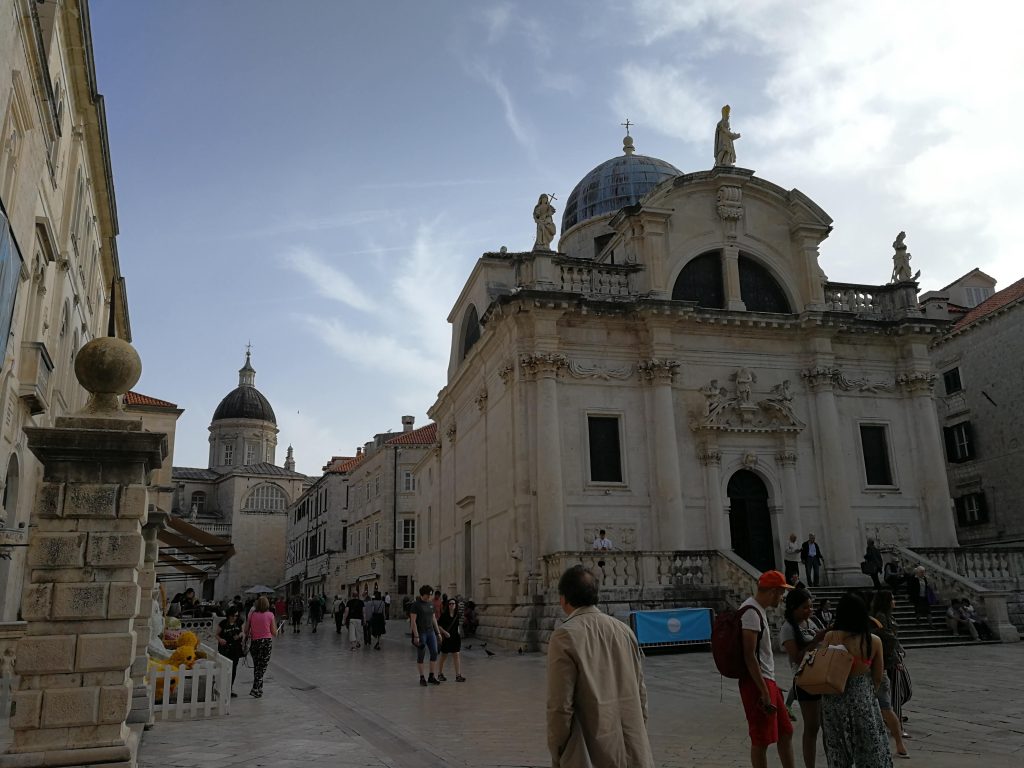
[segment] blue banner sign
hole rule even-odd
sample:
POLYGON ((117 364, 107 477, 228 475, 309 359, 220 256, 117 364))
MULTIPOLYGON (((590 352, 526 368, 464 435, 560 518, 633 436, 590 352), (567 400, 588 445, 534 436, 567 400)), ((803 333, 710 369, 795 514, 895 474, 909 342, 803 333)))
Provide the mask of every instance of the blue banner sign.
POLYGON ((630 623, 641 646, 709 643, 711 638, 712 612, 710 608, 680 608, 663 610, 636 611, 630 613, 630 623))

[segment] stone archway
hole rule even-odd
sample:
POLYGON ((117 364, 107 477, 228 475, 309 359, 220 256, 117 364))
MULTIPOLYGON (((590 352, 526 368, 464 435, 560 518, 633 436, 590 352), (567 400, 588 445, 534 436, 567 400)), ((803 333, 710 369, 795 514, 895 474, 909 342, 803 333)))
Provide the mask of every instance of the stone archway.
POLYGON ((763 480, 756 473, 742 468, 730 477, 727 489, 730 505, 729 517, 732 548, 736 554, 761 571, 777 568, 768 498, 768 490, 763 480))

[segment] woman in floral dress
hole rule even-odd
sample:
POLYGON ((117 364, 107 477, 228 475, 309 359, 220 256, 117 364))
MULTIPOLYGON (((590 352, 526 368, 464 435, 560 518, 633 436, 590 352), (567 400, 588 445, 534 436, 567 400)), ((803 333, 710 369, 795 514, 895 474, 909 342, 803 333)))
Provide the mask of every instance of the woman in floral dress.
POLYGON ((832 631, 825 634, 821 646, 843 645, 855 659, 844 693, 822 696, 822 727, 824 747, 829 768, 892 768, 892 758, 888 739, 876 696, 884 674, 882 640, 872 634, 867 605, 858 597, 849 593, 838 602, 832 631))

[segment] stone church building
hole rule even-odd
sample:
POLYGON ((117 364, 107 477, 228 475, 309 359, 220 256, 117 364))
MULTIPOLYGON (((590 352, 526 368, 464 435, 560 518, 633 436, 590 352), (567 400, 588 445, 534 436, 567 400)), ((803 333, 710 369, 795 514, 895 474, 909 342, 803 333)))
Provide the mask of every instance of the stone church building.
MULTIPOLYGON (((565 202, 557 252, 543 246, 544 196, 538 206, 538 246, 529 252, 487 252, 478 260, 448 318, 453 327, 448 380, 428 414, 439 424, 439 448, 418 465, 419 577, 476 600, 514 603, 549 588, 561 564, 588 549, 601 528, 621 552, 733 552, 752 569, 781 568, 786 537, 816 534, 831 579, 857 573, 868 536, 892 545, 956 546, 956 534, 933 395, 934 374, 927 346, 947 324, 922 314, 913 277, 882 286, 830 283, 819 264, 819 248, 832 229, 832 218, 812 199, 728 164, 686 174, 665 161, 637 154, 628 135, 621 154, 597 166, 580 181, 565 202)), ((648 568, 634 557, 621 575, 630 583, 630 568, 648 568)), ((884 248, 877 248, 880 267, 888 260, 884 248)))
MULTIPOLYGON (((174 467, 172 475, 173 492, 172 511, 206 532, 229 539, 235 553, 214 580, 189 585, 209 599, 231 597, 256 584, 274 587, 280 583, 284 571, 288 506, 300 495, 311 479, 297 471, 290 446, 283 467, 275 463, 278 429, 275 414, 269 401, 255 386, 255 371, 249 351, 240 372, 238 386, 226 395, 215 410, 209 429, 209 459, 207 468, 174 467)), ((180 591, 186 585, 175 585, 173 591, 180 591)))

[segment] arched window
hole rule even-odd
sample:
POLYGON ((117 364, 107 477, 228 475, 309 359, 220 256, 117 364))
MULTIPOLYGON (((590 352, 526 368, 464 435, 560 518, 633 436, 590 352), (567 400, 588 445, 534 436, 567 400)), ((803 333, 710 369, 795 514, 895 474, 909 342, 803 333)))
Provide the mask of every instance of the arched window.
POLYGON ((480 325, 477 311, 474 305, 470 305, 464 317, 462 331, 462 359, 465 359, 471 349, 480 338, 480 325))
POLYGON ((741 296, 748 311, 783 313, 790 313, 792 310, 786 295, 780 285, 768 270, 755 260, 740 253, 738 262, 741 296))
POLYGON ((672 295, 672 300, 695 301, 700 307, 720 309, 724 308, 724 292, 721 261, 721 254, 716 251, 699 255, 686 264, 676 281, 672 295))
POLYGON ((201 491, 192 492, 190 505, 189 509, 191 514, 192 513, 199 515, 204 513, 206 501, 206 493, 201 491))
POLYGON ((256 487, 246 499, 243 508, 243 512, 254 514, 269 514, 284 513, 287 505, 287 497, 281 488, 273 484, 267 483, 256 487))

